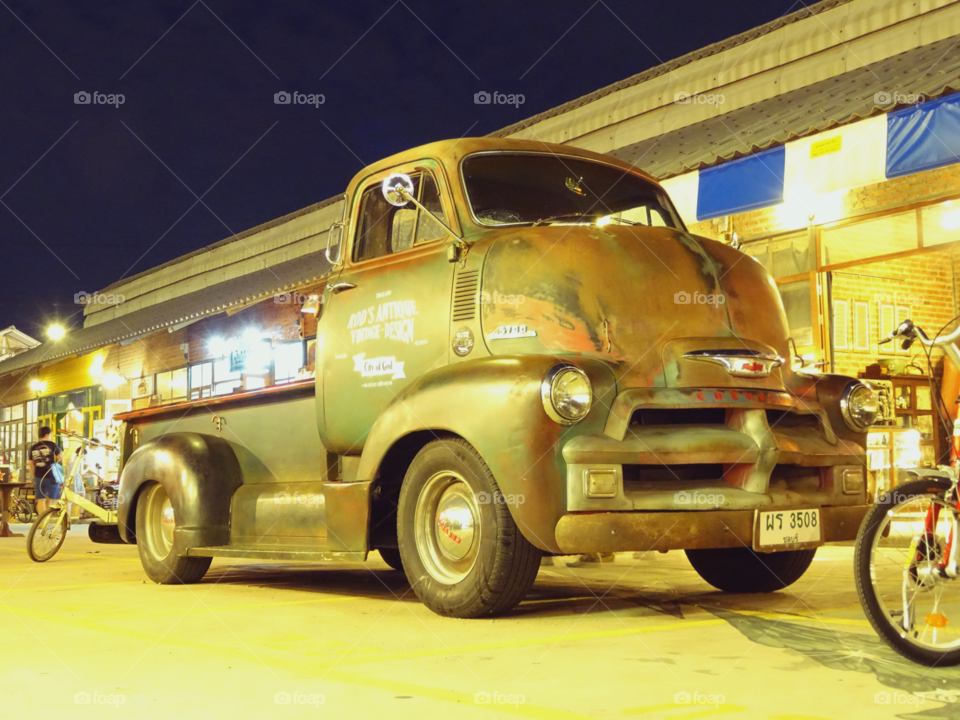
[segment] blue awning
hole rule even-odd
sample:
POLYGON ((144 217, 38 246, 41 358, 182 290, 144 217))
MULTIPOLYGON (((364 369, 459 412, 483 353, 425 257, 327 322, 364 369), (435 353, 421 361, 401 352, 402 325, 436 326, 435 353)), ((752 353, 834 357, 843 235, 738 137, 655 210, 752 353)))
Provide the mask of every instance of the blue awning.
POLYGON ((888 115, 887 157, 886 174, 888 178, 899 177, 960 162, 960 95, 955 94, 899 110, 888 115))
POLYGON ((705 169, 700 172, 697 205, 697 219, 700 221, 783 203, 784 192, 785 146, 782 145, 768 150, 705 169))

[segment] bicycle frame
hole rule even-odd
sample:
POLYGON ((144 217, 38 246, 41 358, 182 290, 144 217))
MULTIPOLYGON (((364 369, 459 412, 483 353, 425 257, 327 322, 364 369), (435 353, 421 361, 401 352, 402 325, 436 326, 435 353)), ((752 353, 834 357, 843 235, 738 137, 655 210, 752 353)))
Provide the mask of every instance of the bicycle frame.
MULTIPOLYGON (((931 472, 917 473, 918 477, 947 477, 951 482, 951 487, 945 495, 945 500, 952 505, 953 520, 942 557, 936 567, 936 572, 943 578, 956 579, 960 573, 958 566, 960 559, 960 466, 960 418, 954 418, 950 466, 931 472)), ((913 623, 913 600, 908 598, 908 588, 912 568, 924 559, 918 551, 922 540, 929 559, 931 544, 935 542, 935 529, 940 519, 940 506, 932 503, 925 516, 923 536, 914 537, 908 552, 908 561, 904 569, 903 602, 903 625, 908 631, 913 623)), ((908 320, 897 328, 891 337, 898 337, 918 340, 928 348, 940 347, 954 364, 960 369, 960 350, 955 343, 960 337, 960 326, 945 337, 930 340, 923 331, 908 320)))
MULTIPOLYGON (((84 496, 77 493, 72 489, 71 485, 80 467, 82 454, 77 453, 71 462, 65 476, 63 491, 60 498, 54 502, 62 511, 55 527, 65 522, 65 531, 70 529, 70 519, 64 503, 74 503, 99 519, 105 524, 117 524, 118 520, 116 512, 106 510, 91 502, 84 496)), ((96 445, 112 449, 112 446, 85 438, 75 433, 63 433, 69 437, 79 440, 84 445, 96 445)))

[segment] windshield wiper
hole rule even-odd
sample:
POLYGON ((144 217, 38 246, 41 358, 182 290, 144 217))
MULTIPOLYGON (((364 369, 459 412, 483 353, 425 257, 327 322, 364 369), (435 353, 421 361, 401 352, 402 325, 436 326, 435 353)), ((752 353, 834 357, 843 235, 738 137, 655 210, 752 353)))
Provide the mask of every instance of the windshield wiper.
POLYGON ((533 227, 540 225, 567 219, 592 217, 596 216, 587 214, 589 213, 579 212, 574 212, 572 213, 567 213, 540 219, 533 223, 533 227))
POLYGON ((609 216, 609 221, 614 222, 620 223, 624 225, 633 226, 645 226, 645 224, 640 222, 636 221, 629 220, 624 218, 609 216))

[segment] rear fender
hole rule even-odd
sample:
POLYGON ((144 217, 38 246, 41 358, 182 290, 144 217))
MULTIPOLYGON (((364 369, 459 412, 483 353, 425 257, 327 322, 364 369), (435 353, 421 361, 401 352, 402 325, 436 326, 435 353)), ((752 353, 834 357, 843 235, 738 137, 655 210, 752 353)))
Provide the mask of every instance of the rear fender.
POLYGON ((170 433, 145 442, 125 462, 120 482, 118 502, 118 519, 121 537, 128 543, 136 543, 136 508, 140 493, 145 484, 156 482, 163 486, 171 500, 177 522, 173 544, 180 554, 193 547, 227 545, 230 539, 230 509, 232 495, 243 484, 240 465, 229 443, 220 437, 197 433, 170 433))
POLYGON ((526 539, 544 551, 560 552, 555 539, 556 524, 566 510, 566 464, 560 451, 568 439, 583 434, 601 434, 617 389, 611 366, 602 361, 588 358, 529 355, 488 357, 439 368, 416 381, 374 424, 363 449, 356 480, 372 482, 388 469, 380 467, 391 448, 416 432, 441 437, 449 433, 463 438, 478 451, 494 475, 503 498, 526 539), (547 417, 541 397, 541 384, 548 371, 559 362, 568 362, 584 369, 592 383, 595 400, 587 417, 575 426, 564 427, 547 417))

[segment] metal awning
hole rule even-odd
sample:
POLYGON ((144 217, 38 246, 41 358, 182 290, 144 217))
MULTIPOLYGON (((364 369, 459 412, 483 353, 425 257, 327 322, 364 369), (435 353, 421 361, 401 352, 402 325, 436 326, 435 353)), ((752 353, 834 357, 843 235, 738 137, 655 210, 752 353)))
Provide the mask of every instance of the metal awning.
POLYGON ((66 357, 82 354, 118 342, 126 344, 142 336, 177 326, 183 326, 204 318, 243 307, 321 281, 331 268, 322 253, 314 253, 223 282, 91 327, 71 331, 60 341, 49 341, 0 363, 0 376, 42 365, 66 357))
POLYGON ((893 100, 899 95, 922 95, 929 100, 960 89, 960 35, 956 35, 814 84, 669 133, 614 150, 608 154, 632 163, 661 180, 785 143, 792 140, 890 111, 904 105, 893 100))

